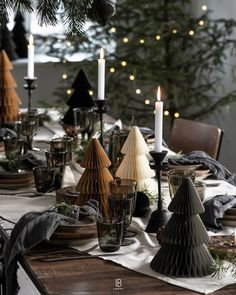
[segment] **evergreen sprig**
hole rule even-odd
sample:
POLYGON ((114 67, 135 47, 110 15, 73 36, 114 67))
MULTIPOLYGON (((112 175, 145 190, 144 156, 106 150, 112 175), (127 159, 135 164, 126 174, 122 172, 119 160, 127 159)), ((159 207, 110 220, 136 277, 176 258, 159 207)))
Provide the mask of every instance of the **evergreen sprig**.
MULTIPOLYGON (((8 16, 8 12, 13 11, 26 11, 30 12, 35 11, 38 17, 40 25, 44 24, 47 25, 56 25, 58 22, 57 15, 59 7, 62 7, 62 17, 63 21, 66 26, 67 32, 70 35, 77 34, 81 34, 83 31, 83 26, 87 20, 95 20, 90 18, 89 14, 92 4, 94 0, 1 0, 0 7, 0 24, 6 23, 8 16)), ((101 6, 101 10, 105 10, 104 6, 101 6)), ((105 0, 104 5, 107 4, 105 0)), ((109 18, 107 15, 107 19, 109 18)))

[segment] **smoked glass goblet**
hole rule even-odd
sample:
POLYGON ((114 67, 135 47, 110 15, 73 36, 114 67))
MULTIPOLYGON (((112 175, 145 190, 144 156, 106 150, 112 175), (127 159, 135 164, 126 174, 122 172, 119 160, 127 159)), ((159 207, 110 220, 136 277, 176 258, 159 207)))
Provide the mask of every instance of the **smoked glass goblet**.
MULTIPOLYGON (((111 220, 119 220, 123 221, 124 227, 122 246, 134 244, 134 241, 126 238, 128 232, 127 228, 130 226, 136 202, 136 188, 137 184, 136 181, 128 179, 116 179, 110 183, 110 195, 108 200, 109 204, 109 211, 111 220)), ((134 236, 133 232, 131 236, 134 236)))

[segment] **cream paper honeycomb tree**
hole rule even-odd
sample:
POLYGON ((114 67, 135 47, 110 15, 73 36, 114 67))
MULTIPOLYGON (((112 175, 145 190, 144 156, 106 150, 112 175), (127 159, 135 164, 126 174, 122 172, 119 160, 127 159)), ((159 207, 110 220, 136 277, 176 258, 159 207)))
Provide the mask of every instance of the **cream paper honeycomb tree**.
POLYGON ((137 126, 133 126, 130 131, 128 136, 121 150, 121 153, 125 154, 123 159, 115 174, 116 177, 131 179, 135 180, 137 183, 137 190, 142 192, 143 188, 153 190, 157 186, 156 182, 151 178, 155 176, 155 171, 151 169, 149 165, 149 161, 146 155, 149 153, 149 149, 138 127, 137 126))

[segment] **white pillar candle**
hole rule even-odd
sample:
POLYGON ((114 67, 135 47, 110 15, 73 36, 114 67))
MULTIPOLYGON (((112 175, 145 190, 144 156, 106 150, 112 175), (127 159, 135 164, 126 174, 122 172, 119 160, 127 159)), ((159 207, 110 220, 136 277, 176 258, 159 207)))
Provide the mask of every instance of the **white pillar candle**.
POLYGON ((162 152, 162 143, 163 125, 163 103, 161 100, 161 93, 160 86, 158 86, 157 95, 157 100, 155 103, 155 144, 154 151, 157 152, 162 152))
POLYGON ((33 35, 31 34, 29 38, 28 53, 28 63, 27 76, 28 78, 33 79, 34 77, 34 50, 33 39, 33 35))
POLYGON ((100 50, 100 58, 98 60, 98 99, 102 100, 103 99, 105 98, 104 93, 105 95, 105 63, 104 54, 104 50, 102 47, 100 50))

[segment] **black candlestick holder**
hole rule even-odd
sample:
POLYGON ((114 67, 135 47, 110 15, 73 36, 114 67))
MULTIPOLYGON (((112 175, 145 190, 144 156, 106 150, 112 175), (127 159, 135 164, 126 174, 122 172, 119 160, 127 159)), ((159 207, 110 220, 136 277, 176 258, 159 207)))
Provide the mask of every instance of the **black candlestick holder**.
POLYGON ((106 101, 108 100, 105 99, 98 99, 93 101, 95 102, 95 103, 97 107, 94 109, 96 113, 100 114, 99 115, 100 125, 100 142, 103 147, 104 147, 103 144, 103 114, 107 112, 108 108, 106 105, 106 101))
POLYGON ((157 208, 156 210, 152 212, 152 213, 145 231, 149 233, 157 233, 160 228, 166 225, 168 221, 170 218, 170 214, 167 210, 163 209, 163 200, 161 194, 161 172, 162 170, 166 170, 168 167, 168 163, 164 163, 163 161, 167 153, 167 151, 157 152, 151 151, 150 154, 152 156, 153 160, 150 164, 150 168, 154 170, 155 170, 158 183, 158 191, 157 208))
POLYGON ((37 77, 32 78, 26 77, 24 77, 24 78, 26 82, 26 84, 24 84, 24 89, 28 90, 28 112, 32 111, 31 110, 31 103, 32 91, 36 89, 37 87, 38 86, 33 83, 37 80, 37 77))

